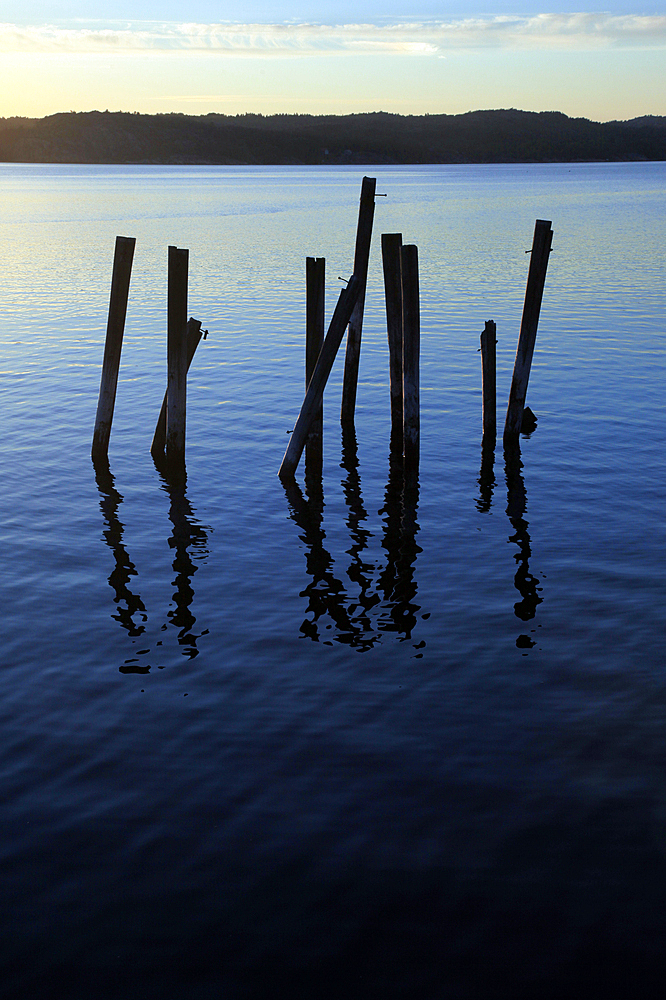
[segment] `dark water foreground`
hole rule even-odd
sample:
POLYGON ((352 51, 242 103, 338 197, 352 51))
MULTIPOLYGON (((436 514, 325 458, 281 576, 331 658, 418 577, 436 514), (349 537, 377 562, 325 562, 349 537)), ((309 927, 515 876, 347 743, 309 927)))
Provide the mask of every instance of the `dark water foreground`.
POLYGON ((661 997, 666 983, 666 753, 664 457, 664 165, 376 171, 386 198, 377 231, 398 231, 419 244, 422 267, 422 460, 418 488, 405 493, 388 455, 388 391, 378 254, 372 259, 355 436, 340 437, 338 372, 325 405, 324 473, 283 488, 276 474, 303 391, 302 255, 327 254, 330 303, 336 275, 348 274, 359 182, 355 172, 42 169, 25 176, 4 168, 3 243, 12 257, 2 301, 2 639, 0 685, 1 866, 4 909, 0 995, 8 998, 158 998, 371 997, 467 998, 661 997), (498 388, 506 400, 526 273, 525 253, 536 217, 553 218, 555 237, 529 396, 539 424, 515 456, 481 450, 479 333, 492 315, 498 323, 498 388), (148 452, 164 386, 164 249, 169 242, 192 248, 191 309, 211 331, 191 367, 186 481, 175 482, 154 467, 148 452), (109 466, 91 466, 90 453, 113 238, 118 231, 137 236, 137 255, 109 466), (67 244, 67 268, 54 270, 55 237, 67 244))

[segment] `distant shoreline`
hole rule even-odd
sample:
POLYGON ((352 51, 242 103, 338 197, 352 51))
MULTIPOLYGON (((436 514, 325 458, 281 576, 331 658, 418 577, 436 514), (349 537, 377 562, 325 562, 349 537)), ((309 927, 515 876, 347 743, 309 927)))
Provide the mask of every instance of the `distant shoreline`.
POLYGON ((666 116, 645 116, 627 121, 599 123, 554 112, 528 112, 513 109, 469 112, 461 115, 404 116, 382 112, 347 115, 188 115, 177 113, 154 115, 124 112, 67 112, 38 119, 0 118, 0 162, 93 164, 239 166, 268 165, 364 165, 607 162, 666 160, 666 116))

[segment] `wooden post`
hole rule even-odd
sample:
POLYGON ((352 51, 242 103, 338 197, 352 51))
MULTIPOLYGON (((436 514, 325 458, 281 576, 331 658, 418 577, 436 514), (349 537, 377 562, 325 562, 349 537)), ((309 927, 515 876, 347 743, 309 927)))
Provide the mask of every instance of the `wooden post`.
MULTIPOLYGON (((306 391, 312 376, 324 340, 325 324, 325 258, 315 258, 307 257, 306 262, 306 352, 305 377, 306 391)), ((321 404, 313 419, 306 443, 306 473, 316 476, 321 476, 323 463, 323 405, 321 404)))
POLYGON ((278 473, 281 478, 292 477, 300 459, 312 422, 320 407, 324 389, 359 293, 361 284, 356 275, 352 275, 346 288, 342 289, 313 373, 308 386, 298 419, 295 426, 278 473))
POLYGON ((403 335, 401 258, 402 234, 382 234, 381 241, 386 306, 389 359, 391 421, 391 452, 402 457, 403 445, 403 335))
POLYGON ((520 333, 505 424, 504 439, 517 439, 520 433, 527 390, 547 269, 553 234, 550 221, 536 220, 520 333))
POLYGON ((341 412, 341 421, 343 425, 353 423, 355 411, 363 316, 368 267, 375 203, 376 178, 363 177, 361 190, 353 272, 358 277, 360 284, 360 292, 349 325, 345 363, 341 412))
POLYGON ((187 341, 186 331, 187 323, 188 265, 189 250, 168 246, 167 361, 167 411, 166 456, 168 463, 183 464, 185 456, 187 341))
POLYGON ((100 388, 92 446, 92 457, 95 462, 107 455, 114 409, 131 273, 134 251, 136 241, 133 237, 116 237, 106 337, 100 388))
MULTIPOLYGON (((163 460, 165 453, 167 421, 168 390, 165 392, 151 447, 151 454, 155 461, 163 460)), ((194 355, 202 336, 201 322, 193 318, 189 318, 187 326, 187 368, 188 372, 194 355)))
POLYGON ((420 417, 419 382, 420 332, 419 286, 418 263, 418 248, 414 245, 406 245, 401 248, 403 314, 403 455, 406 484, 418 473, 419 457, 420 417))
POLYGON ((484 443, 496 439, 496 323, 492 321, 486 321, 484 331, 480 337, 482 360, 482 409, 483 437, 484 443))

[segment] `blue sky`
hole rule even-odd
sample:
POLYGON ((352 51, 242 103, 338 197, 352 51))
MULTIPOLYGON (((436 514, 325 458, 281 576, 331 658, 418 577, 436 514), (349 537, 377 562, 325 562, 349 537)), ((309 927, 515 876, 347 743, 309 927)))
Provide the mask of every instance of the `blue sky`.
POLYGON ((261 0, 181 0, 95 0, 0 0, 0 116, 41 116, 59 111, 100 109, 153 112, 183 111, 191 114, 256 112, 345 113, 380 110, 409 114, 458 113, 479 108, 516 107, 531 110, 553 110, 600 120, 666 113, 666 4, 605 1, 600 6, 526 0, 480 0, 472 3, 392 0, 287 0, 279 5, 261 0))
POLYGON ((589 11, 622 14, 660 14, 664 6, 653 2, 637 3, 609 0, 586 6, 579 3, 564 3, 551 0, 545 7, 531 0, 482 0, 468 3, 436 0, 321 0, 285 0, 281 3, 256 0, 125 0, 3 0, 0 8, 3 22, 36 23, 77 18, 92 20, 103 18, 113 19, 195 21, 212 23, 227 20, 246 22, 279 22, 291 19, 332 23, 373 21, 381 17, 416 19, 427 17, 435 19, 504 14, 524 14, 589 11))

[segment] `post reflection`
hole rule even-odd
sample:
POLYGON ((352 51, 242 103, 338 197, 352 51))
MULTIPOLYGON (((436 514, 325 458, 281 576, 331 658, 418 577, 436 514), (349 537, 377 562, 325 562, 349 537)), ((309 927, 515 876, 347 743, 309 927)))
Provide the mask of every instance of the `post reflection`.
POLYGON ((418 553, 422 550, 415 540, 419 529, 417 514, 419 495, 418 477, 411 476, 409 485, 405 483, 402 460, 393 453, 391 457, 384 508, 379 512, 385 514, 385 529, 382 544, 387 553, 386 565, 379 578, 379 587, 383 594, 385 603, 379 622, 380 630, 396 632, 409 640, 417 623, 417 613, 421 606, 416 604, 417 586, 415 575, 415 564, 418 553))
POLYGON ((208 553, 208 537, 204 528, 196 519, 186 493, 186 474, 184 468, 178 468, 174 473, 166 465, 157 467, 162 479, 162 487, 169 496, 170 504, 168 515, 173 527, 168 546, 175 550, 172 566, 176 574, 173 584, 176 588, 172 596, 173 606, 166 614, 170 624, 176 628, 178 641, 184 655, 194 659, 198 654, 197 641, 207 630, 195 635, 194 628, 197 620, 192 610, 194 594, 192 579, 198 568, 192 558, 203 559, 208 553))
MULTIPOLYGON (((515 533, 509 536, 509 541, 518 545, 518 552, 514 555, 517 565, 514 583, 522 598, 514 606, 515 615, 524 622, 529 621, 535 617, 537 607, 544 600, 538 594, 540 581, 531 573, 529 567, 529 560, 532 554, 528 523, 525 517, 527 498, 525 485, 521 470, 523 469, 519 444, 517 443, 505 447, 504 453, 508 503, 506 511, 515 533)), ((534 646, 534 642, 526 636, 520 636, 516 644, 522 647, 534 646)))
MULTIPOLYGON (((172 527, 169 545, 175 551, 172 565, 175 572, 173 605, 167 613, 168 624, 162 625, 161 632, 166 631, 169 623, 177 629, 178 643, 184 655, 193 658, 198 654, 197 641, 207 630, 194 634, 196 618, 192 611, 193 597, 192 578, 197 569, 192 557, 202 559, 208 552, 208 540, 206 530, 197 522, 186 494, 186 478, 182 467, 178 467, 172 476, 165 467, 159 466, 162 485, 170 500, 169 515, 172 527)), ((105 525, 103 537, 113 554, 115 564, 108 580, 114 592, 117 611, 112 616, 127 632, 134 642, 143 635, 142 643, 146 643, 147 612, 141 597, 133 592, 128 585, 131 577, 138 573, 123 543, 124 526, 117 515, 123 497, 116 488, 107 459, 94 462, 95 477, 100 496, 100 505, 105 525)), ((121 673, 149 673, 151 668, 147 660, 152 648, 135 650, 119 669, 121 673)), ((155 643, 154 653, 164 644, 161 639, 155 643)))
POLYGON ((345 551, 352 557, 346 574, 359 591, 357 599, 360 610, 356 619, 366 631, 372 630, 372 626, 368 614, 371 608, 380 602, 380 596, 371 590, 371 579, 374 569, 374 564, 363 559, 361 554, 367 549, 372 533, 362 525, 368 518, 363 502, 359 470, 357 442, 355 428, 351 426, 342 430, 342 458, 341 467, 347 474, 342 482, 343 492, 348 509, 347 526, 350 533, 351 547, 345 551))
POLYGON ((495 438, 484 437, 482 443, 482 452, 480 472, 478 480, 479 488, 479 496, 476 502, 477 509, 482 513, 490 512, 496 479, 494 472, 495 442, 495 438))
POLYGON ((316 641, 322 641, 332 645, 331 639, 326 639, 326 631, 332 627, 326 623, 326 615, 330 618, 336 630, 334 639, 363 651, 372 647, 377 640, 376 636, 369 634, 363 623, 352 618, 346 607, 347 595, 344 586, 332 571, 334 559, 324 545, 323 515, 324 505, 323 488, 321 478, 307 477, 305 497, 295 480, 282 482, 290 508, 290 515, 303 533, 299 538, 306 543, 306 568, 312 582, 298 595, 309 599, 306 614, 311 614, 311 618, 305 618, 300 629, 302 635, 316 641))
POLYGON ((346 472, 341 484, 348 511, 346 521, 351 543, 345 553, 351 557, 346 573, 350 586, 350 593, 333 571, 334 559, 324 545, 325 533, 323 526, 324 500, 321 477, 306 475, 304 494, 295 480, 283 482, 291 517, 301 530, 300 538, 306 544, 306 566, 310 581, 300 595, 308 599, 307 615, 300 628, 302 636, 331 644, 333 639, 362 651, 370 649, 380 641, 384 633, 393 632, 403 639, 411 639, 417 620, 415 561, 420 548, 415 541, 419 528, 416 516, 418 501, 418 484, 406 491, 400 462, 392 459, 385 499, 385 505, 379 513, 386 515, 382 546, 386 553, 386 563, 376 577, 377 565, 367 557, 373 533, 366 526, 368 514, 363 501, 355 433, 353 429, 343 431, 341 468, 346 472))
POLYGON ((100 497, 100 509, 104 518, 105 528, 103 536, 113 555, 115 566, 107 580, 114 592, 114 602, 117 607, 117 612, 111 616, 115 620, 126 630, 131 637, 136 637, 144 633, 147 619, 146 609, 140 596, 134 593, 128 586, 131 577, 137 575, 137 571, 123 543, 124 526, 118 516, 118 510, 124 498, 115 487, 115 481, 107 459, 98 459, 94 464, 95 477, 100 497))

